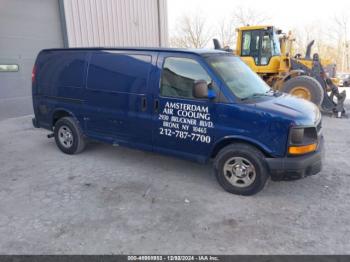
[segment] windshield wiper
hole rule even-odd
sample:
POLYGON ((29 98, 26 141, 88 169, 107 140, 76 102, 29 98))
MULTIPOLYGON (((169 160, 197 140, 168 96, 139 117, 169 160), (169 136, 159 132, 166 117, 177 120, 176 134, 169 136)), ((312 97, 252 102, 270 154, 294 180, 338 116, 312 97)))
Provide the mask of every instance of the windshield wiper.
POLYGON ((273 96, 277 97, 281 95, 282 93, 277 90, 275 90, 272 88, 271 88, 266 91, 267 92, 261 93, 254 93, 246 97, 242 98, 241 97, 241 101, 242 101, 256 97, 267 96, 273 96))
POLYGON ((280 91, 276 90, 275 90, 271 88, 272 89, 270 89, 265 93, 269 93, 276 97, 280 96, 282 93, 280 91))
POLYGON ((273 92, 272 95, 274 95, 274 92, 276 91, 274 91, 271 89, 269 90, 264 93, 254 93, 246 97, 240 99, 243 101, 251 98, 263 96, 271 96, 271 92, 273 92))
POLYGON ((254 93, 246 97, 242 98, 241 97, 241 101, 242 101, 252 98, 262 96, 268 96, 267 93, 254 93))

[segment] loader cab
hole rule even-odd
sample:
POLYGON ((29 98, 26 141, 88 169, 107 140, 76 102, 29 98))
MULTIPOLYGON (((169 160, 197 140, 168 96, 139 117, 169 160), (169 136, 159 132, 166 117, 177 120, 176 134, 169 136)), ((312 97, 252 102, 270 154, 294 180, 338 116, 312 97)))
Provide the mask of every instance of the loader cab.
POLYGON ((271 26, 245 26, 237 29, 238 33, 238 38, 236 50, 236 54, 242 58, 255 72, 260 73, 276 73, 280 65, 281 48, 278 34, 278 30, 271 26))

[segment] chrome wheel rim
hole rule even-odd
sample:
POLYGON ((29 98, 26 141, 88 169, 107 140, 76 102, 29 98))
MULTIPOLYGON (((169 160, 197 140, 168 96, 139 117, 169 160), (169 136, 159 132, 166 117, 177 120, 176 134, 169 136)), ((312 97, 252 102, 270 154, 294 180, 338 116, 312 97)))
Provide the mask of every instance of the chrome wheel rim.
POLYGON ((256 178, 256 171, 254 165, 247 159, 243 157, 231 157, 225 162, 223 170, 224 171, 224 175, 227 181, 231 184, 236 187, 241 187, 241 188, 250 186, 255 180, 256 178))
POLYGON ((58 133, 58 138, 61 145, 66 148, 70 148, 73 144, 73 134, 71 130, 68 126, 64 125, 63 125, 59 128, 58 133))

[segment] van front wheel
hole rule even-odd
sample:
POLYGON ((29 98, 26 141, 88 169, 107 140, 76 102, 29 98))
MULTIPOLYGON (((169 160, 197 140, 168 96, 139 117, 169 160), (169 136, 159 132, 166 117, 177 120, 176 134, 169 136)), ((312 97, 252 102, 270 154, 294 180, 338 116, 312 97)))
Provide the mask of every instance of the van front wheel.
POLYGON ((243 195, 254 195, 263 189, 268 178, 268 174, 263 154, 257 149, 247 144, 238 143, 236 144, 232 144, 222 149, 216 157, 214 165, 216 177, 220 185, 227 191, 234 194, 243 195))
POLYGON ((67 154, 75 154, 81 152, 85 147, 85 140, 83 135, 79 127, 72 117, 63 117, 56 122, 54 130, 55 141, 58 148, 63 152, 67 154))

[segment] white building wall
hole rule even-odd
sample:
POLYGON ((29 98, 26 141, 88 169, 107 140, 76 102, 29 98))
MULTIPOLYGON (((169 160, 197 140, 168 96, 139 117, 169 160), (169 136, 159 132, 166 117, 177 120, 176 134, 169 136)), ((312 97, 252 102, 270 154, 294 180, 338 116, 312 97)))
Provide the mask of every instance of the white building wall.
POLYGON ((98 46, 105 47, 142 46, 143 47, 164 47, 168 46, 167 6, 167 0, 63 0, 64 6, 68 43, 69 47, 96 47, 98 46))

